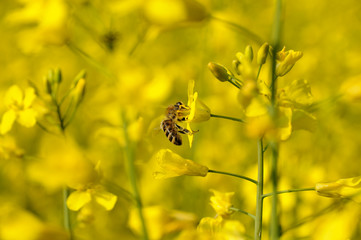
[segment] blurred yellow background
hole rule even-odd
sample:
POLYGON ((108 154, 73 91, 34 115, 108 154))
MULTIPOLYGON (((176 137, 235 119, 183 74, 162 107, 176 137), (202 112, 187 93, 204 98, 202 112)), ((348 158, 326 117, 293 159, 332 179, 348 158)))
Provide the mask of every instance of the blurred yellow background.
MULTIPOLYGON (((192 125, 192 130, 200 130, 195 134, 192 149, 184 136, 182 146, 175 146, 168 141, 159 127, 166 107, 180 101, 187 102, 187 88, 189 80, 194 80, 199 97, 215 114, 243 118, 242 108, 237 100, 238 89, 216 80, 207 67, 208 62, 218 62, 231 69, 235 54, 250 45, 257 51, 263 42, 271 41, 274 1, 168 0, 20 0, 16 1, 2 0, 0 4, 0 70, 0 114, 7 112, 6 93, 13 84, 24 90, 31 85, 46 103, 46 77, 50 69, 60 69, 62 74, 59 96, 66 94, 76 75, 82 70, 86 71, 85 95, 63 136, 47 132, 39 126, 28 128, 16 122, 9 132, 0 136, 0 239, 69 239, 63 227, 62 198, 61 187, 73 178, 101 182, 101 186, 71 187, 73 192, 91 188, 93 198, 104 189, 118 198, 112 211, 102 208, 100 204, 69 213, 74 239, 140 239, 139 230, 130 220, 135 206, 128 193, 132 192, 126 163, 127 151, 131 151, 135 160, 137 183, 145 210, 150 209, 148 228, 152 239, 177 239, 184 230, 195 229, 201 218, 216 216, 209 203, 210 189, 225 192, 235 192, 232 202, 235 207, 253 213, 255 209, 256 187, 251 183, 227 176, 208 174, 205 178, 184 176, 162 180, 152 177, 156 166, 153 156, 160 149, 170 149, 177 154, 213 169, 257 178, 257 140, 246 136, 244 124, 220 119, 215 119, 192 125)), ((361 99, 340 96, 342 87, 349 81, 361 85, 361 2, 356 0, 330 1, 304 1, 284 1, 282 43, 286 48, 304 52, 303 56, 286 76, 279 79, 280 87, 296 79, 305 79, 309 82, 316 107, 313 112, 317 119, 315 131, 295 131, 287 141, 280 143, 279 173, 279 190, 314 186, 318 183, 361 175, 361 99)), ((312 192, 280 194, 280 219, 282 239, 361 239, 361 207, 355 201, 324 198, 312 192)), ((236 239, 246 239, 253 234, 254 225, 250 217, 237 213, 231 217, 243 224, 245 236, 236 239)), ((268 197, 264 203, 264 239, 268 239, 270 204, 268 197)), ((271 191, 269 184, 269 153, 265 154, 265 192, 271 191)), ((261 77, 267 78, 267 68, 261 77)), ((56 122, 46 121, 54 126, 56 122)))

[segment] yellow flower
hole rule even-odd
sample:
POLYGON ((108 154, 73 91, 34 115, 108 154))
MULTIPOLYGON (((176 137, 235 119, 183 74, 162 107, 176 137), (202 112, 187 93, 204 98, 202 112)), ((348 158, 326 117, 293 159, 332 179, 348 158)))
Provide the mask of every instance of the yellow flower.
POLYGON ((162 179, 180 176, 186 175, 189 176, 202 176, 202 177, 206 176, 208 172, 208 168, 193 161, 183 158, 177 154, 168 149, 161 149, 155 156, 155 160, 157 161, 157 165, 158 169, 154 173, 154 177, 157 179, 162 179))
POLYGON ((290 51, 285 51, 285 47, 283 47, 283 49, 277 53, 276 58, 276 76, 283 76, 289 72, 297 61, 303 56, 303 53, 299 51, 289 50, 290 51))
POLYGON ((37 112, 34 109, 32 105, 36 97, 35 90, 29 87, 23 92, 17 85, 13 85, 6 93, 4 102, 8 110, 4 114, 2 118, 0 129, 0 133, 4 134, 10 131, 12 127, 14 122, 16 121, 20 124, 26 127, 33 127, 36 123, 37 112))
POLYGON ((63 230, 41 221, 37 216, 32 213, 22 209, 18 206, 8 203, 1 202, 0 207, 1 214, 0 219, 0 233, 1 239, 6 240, 43 240, 48 239, 65 240, 69 240, 69 235, 63 230))
POLYGON ((334 198, 349 198, 359 203, 361 203, 361 176, 360 176, 352 178, 340 179, 334 182, 322 183, 317 183, 315 188, 318 194, 322 196, 334 198))
POLYGON ((187 127, 186 128, 191 132, 187 134, 189 142, 190 147, 192 147, 193 138, 193 134, 197 131, 192 131, 190 125, 190 123, 206 121, 210 119, 211 115, 210 109, 199 99, 198 98, 198 92, 194 92, 194 81, 190 79, 188 86, 188 101, 187 105, 182 105, 180 109, 178 110, 177 111, 177 115, 178 119, 182 119, 184 118, 187 123, 187 127))
POLYGON ((215 190, 212 189, 211 191, 215 195, 210 198, 211 205, 219 216, 221 216, 224 218, 228 218, 234 211, 230 209, 233 206, 231 202, 231 198, 233 197, 234 193, 235 192, 229 192, 225 193, 219 192, 215 190))
POLYGON ((68 186, 73 189, 77 189, 68 196, 67 205, 70 210, 77 211, 93 201, 105 208, 108 212, 113 209, 117 201, 117 196, 111 193, 106 191, 103 186, 99 183, 102 175, 100 171, 100 161, 95 167, 94 176, 86 181, 69 183, 68 186))
POLYGON ((220 216, 215 217, 217 218, 206 217, 201 219, 201 220, 197 228, 198 232, 203 233, 209 234, 211 236, 213 235, 221 229, 223 218, 220 216))
POLYGON ((174 0, 170 1, 164 0, 147 0, 144 5, 144 14, 147 19, 152 23, 157 25, 166 26, 170 26, 187 22, 199 22, 205 19, 209 15, 203 5, 195 1, 183 0, 174 0))
MULTIPOLYGON (((143 208, 143 213, 147 227, 148 232, 150 239, 162 239, 165 235, 185 229, 188 229, 194 227, 197 220, 195 214, 180 211, 164 209, 162 206, 152 206, 143 208)), ((141 221, 140 222, 138 210, 134 208, 130 212, 128 223, 131 230, 141 236, 142 232, 141 221)))
POLYGON ((198 100, 198 92, 194 92, 194 82, 195 81, 191 80, 188 85, 188 104, 187 104, 190 108, 190 112, 188 117, 187 118, 187 122, 201 122, 209 120, 211 116, 211 112, 208 106, 203 103, 199 98, 198 100))
POLYGON ((112 210, 114 207, 117 201, 117 196, 111 193, 106 191, 100 184, 94 184, 96 185, 91 185, 83 188, 79 188, 75 191, 70 194, 67 200, 67 205, 70 210, 77 211, 79 210, 92 201, 94 201, 105 208, 108 211, 112 210))
POLYGON ((197 230, 201 235, 205 239, 220 240, 231 239, 238 240, 242 240, 247 239, 244 234, 245 232, 245 228, 239 221, 233 220, 224 219, 220 216, 215 217, 217 218, 212 218, 208 217, 202 218, 197 228, 197 230))
POLYGON ((354 77, 353 77, 344 82, 341 87, 341 93, 344 97, 347 100, 352 102, 353 101, 361 101, 361 75, 359 75, 354 77))
POLYGON ((24 1, 24 7, 13 12, 8 15, 6 20, 12 24, 21 24, 36 27, 31 27, 24 30, 19 33, 19 43, 25 52, 31 52, 40 50, 43 45, 51 44, 54 45, 63 45, 68 39, 67 22, 69 18, 68 8, 66 4, 63 0, 35 0, 31 1, 24 1))

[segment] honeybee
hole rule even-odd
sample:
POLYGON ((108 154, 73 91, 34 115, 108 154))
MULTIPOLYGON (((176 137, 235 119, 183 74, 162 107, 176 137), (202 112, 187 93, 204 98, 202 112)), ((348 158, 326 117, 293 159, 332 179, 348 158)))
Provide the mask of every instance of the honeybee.
POLYGON ((174 105, 170 105, 167 109, 165 115, 166 115, 166 119, 164 119, 161 123, 160 127, 164 132, 169 141, 176 145, 182 145, 182 138, 180 134, 191 134, 194 132, 184 128, 177 124, 177 121, 185 121, 186 117, 179 114, 179 111, 183 109, 185 110, 189 107, 185 106, 182 102, 178 102, 174 105))

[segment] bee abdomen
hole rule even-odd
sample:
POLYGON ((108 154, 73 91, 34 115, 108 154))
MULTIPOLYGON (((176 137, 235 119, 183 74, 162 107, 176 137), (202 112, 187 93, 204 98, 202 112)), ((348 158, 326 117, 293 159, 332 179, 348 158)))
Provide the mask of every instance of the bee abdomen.
POLYGON ((180 135, 179 134, 177 128, 176 130, 176 126, 172 120, 168 119, 169 120, 164 120, 161 125, 161 127, 169 141, 176 145, 180 145, 182 144, 182 140, 180 135))

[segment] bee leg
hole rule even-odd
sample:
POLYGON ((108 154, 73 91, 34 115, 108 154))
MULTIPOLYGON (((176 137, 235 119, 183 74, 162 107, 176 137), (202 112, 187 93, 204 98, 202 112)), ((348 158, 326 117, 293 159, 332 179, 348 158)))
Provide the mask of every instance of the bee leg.
POLYGON ((177 129, 178 127, 178 132, 183 134, 187 134, 190 135, 196 132, 198 132, 198 130, 196 131, 189 130, 180 126, 181 125, 176 124, 177 129))

